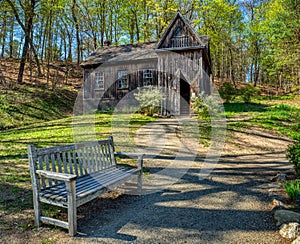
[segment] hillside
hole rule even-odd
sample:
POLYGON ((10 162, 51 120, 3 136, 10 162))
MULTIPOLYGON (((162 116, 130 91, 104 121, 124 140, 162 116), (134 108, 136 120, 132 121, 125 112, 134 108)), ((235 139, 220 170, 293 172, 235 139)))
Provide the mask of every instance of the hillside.
POLYGON ((28 66, 26 69, 23 84, 16 84, 16 78, 18 74, 18 61, 10 59, 0 59, 0 69, 4 77, 4 81, 0 82, 0 114, 1 118, 0 123, 0 130, 17 127, 34 123, 48 121, 65 117, 71 115, 73 111, 73 105, 82 82, 82 70, 74 65, 70 65, 67 80, 66 77, 65 67, 61 64, 52 65, 49 71, 48 85, 46 77, 47 70, 44 70, 44 77, 37 77, 33 71, 30 75, 28 66))

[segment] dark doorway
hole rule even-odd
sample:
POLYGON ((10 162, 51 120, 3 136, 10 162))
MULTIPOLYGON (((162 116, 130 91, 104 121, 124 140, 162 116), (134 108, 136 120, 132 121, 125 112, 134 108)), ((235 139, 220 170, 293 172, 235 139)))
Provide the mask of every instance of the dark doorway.
POLYGON ((185 80, 181 79, 180 80, 180 115, 189 115, 190 113, 190 86, 185 80))

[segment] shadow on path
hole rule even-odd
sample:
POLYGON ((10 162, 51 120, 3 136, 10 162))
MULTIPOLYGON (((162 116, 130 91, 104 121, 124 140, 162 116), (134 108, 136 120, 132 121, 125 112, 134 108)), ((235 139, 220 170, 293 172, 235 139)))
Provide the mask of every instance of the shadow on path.
MULTIPOLYGON (((130 241, 153 243, 180 243, 184 242, 191 243, 246 243, 288 243, 278 235, 270 210, 270 199, 268 195, 268 184, 273 176, 279 172, 290 167, 282 155, 283 151, 259 152, 255 154, 246 154, 241 149, 241 153, 232 155, 228 154, 221 159, 209 176, 203 180, 199 180, 199 174, 204 158, 200 157, 193 158, 193 165, 199 165, 190 168, 185 175, 174 184, 159 192, 141 196, 137 196, 121 194, 114 198, 103 198, 96 200, 81 208, 79 212, 82 217, 78 222, 80 234, 75 239, 80 240, 96 241, 110 243, 130 241)), ((167 163, 175 158, 171 155, 159 155, 146 160, 148 174, 144 176, 145 180, 155 173, 164 172, 160 162, 167 163)), ((150 151, 149 155, 154 156, 150 151)), ((186 156, 182 158, 187 160, 186 156)))

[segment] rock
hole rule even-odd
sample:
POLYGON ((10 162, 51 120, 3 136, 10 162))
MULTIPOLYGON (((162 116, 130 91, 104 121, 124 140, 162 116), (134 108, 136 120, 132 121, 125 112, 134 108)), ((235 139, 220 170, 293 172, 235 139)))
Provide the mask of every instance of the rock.
POLYGON ((286 208, 284 204, 279 200, 275 198, 274 198, 272 203, 273 205, 272 211, 273 213, 278 210, 285 210, 286 208))
POLYGON ((272 211, 273 213, 278 210, 286 210, 286 208, 285 207, 280 205, 281 206, 274 206, 272 209, 272 211))
POLYGON ((299 236, 290 244, 300 244, 300 236, 299 236))
POLYGON ((282 226, 280 225, 285 224, 293 222, 300 223, 300 214, 289 210, 276 210, 274 214, 274 216, 275 222, 277 226, 282 226))
POLYGON ((280 206, 284 204, 280 201, 276 199, 273 199, 273 200, 272 204, 276 206, 280 206))
POLYGON ((286 181, 287 179, 286 178, 286 174, 282 173, 278 174, 272 179, 272 182, 281 182, 282 183, 286 181))
POLYGON ((284 224, 280 227, 280 231, 279 232, 282 237, 286 238, 293 239, 297 238, 300 234, 300 224, 298 223, 287 223, 289 224, 284 224))

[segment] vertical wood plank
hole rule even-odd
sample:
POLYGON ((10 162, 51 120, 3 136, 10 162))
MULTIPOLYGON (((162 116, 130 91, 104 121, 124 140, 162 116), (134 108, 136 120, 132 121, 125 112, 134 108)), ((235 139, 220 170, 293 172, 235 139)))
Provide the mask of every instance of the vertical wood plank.
MULTIPOLYGON (((44 157, 44 161, 46 166, 46 170, 49 171, 50 171, 50 166, 49 157, 47 153, 44 157)), ((52 180, 50 179, 48 179, 48 185, 51 186, 52 186, 52 180)))
MULTIPOLYGON (((56 172, 56 166, 55 159, 55 155, 52 153, 50 157, 51 157, 52 169, 53 172, 56 172)), ((56 185, 58 183, 56 179, 55 182, 56 185)))
POLYGON ((106 167, 106 161, 105 156, 104 145, 99 146, 101 147, 102 162, 102 169, 105 169, 106 167))
POLYGON ((113 145, 110 144, 108 145, 110 158, 111 165, 116 165, 116 162, 114 154, 114 149, 113 145))
POLYGON ((72 236, 76 235, 77 231, 77 217, 76 198, 76 180, 73 180, 69 182, 66 182, 66 187, 68 195, 68 218, 69 230, 69 234, 72 236))
POLYGON ((86 156, 85 147, 82 147, 80 151, 82 156, 82 170, 84 175, 87 174, 87 165, 86 156))
MULTIPOLYGON (((43 163, 43 161, 42 156, 38 156, 39 165, 39 169, 42 170, 44 170, 43 163)), ((41 176, 42 187, 45 188, 46 186, 45 181, 45 177, 43 176, 41 176)))
POLYGON ((103 168, 102 165, 102 155, 100 151, 101 149, 99 143, 97 146, 97 170, 101 170, 103 168))
POLYGON ((97 171, 96 160, 96 146, 92 146, 91 149, 91 159, 93 172, 96 172, 97 171))
MULTIPOLYGON (((71 153, 72 152, 68 151, 67 155, 69 166, 69 170, 70 174, 73 174, 74 170, 73 172, 72 158, 71 153)), ((75 163, 74 166, 75 168, 75 163)))
POLYGON ((83 156, 81 155, 81 151, 79 147, 76 151, 77 157, 78 157, 78 161, 80 176, 84 175, 83 174, 83 158, 82 158, 83 156))
POLYGON ((143 165, 143 155, 142 155, 138 157, 138 168, 139 170, 137 183, 138 193, 140 196, 142 193, 142 181, 143 165))
POLYGON ((64 169, 64 173, 69 173, 68 169, 66 156, 66 152, 63 152, 62 154, 64 169))
POLYGON ((99 144, 95 145, 94 149, 95 155, 94 159, 95 161, 95 170, 98 171, 99 171, 99 156, 98 145, 99 144))
POLYGON ((87 148, 88 155, 87 153, 88 161, 89 174, 90 173, 94 172, 94 167, 93 163, 94 165, 93 154, 93 147, 91 146, 87 148))
POLYGON ((79 161, 79 157, 77 160, 76 153, 75 147, 72 151, 73 159, 73 163, 75 171, 75 173, 78 177, 79 175, 78 169, 79 161))
POLYGON ((63 173, 62 168, 62 163, 61 156, 60 155, 62 154, 58 153, 56 155, 57 160, 58 170, 59 173, 63 173))
POLYGON ((88 168, 88 151, 86 147, 84 147, 82 148, 83 156, 83 162, 84 170, 84 174, 88 174, 89 173, 88 168))
POLYGON ((108 168, 109 166, 109 161, 107 149, 107 144, 104 144, 104 150, 105 164, 105 168, 108 168))
POLYGON ((37 169, 36 164, 37 156, 36 151, 33 145, 29 145, 28 148, 28 157, 29 161, 31 178, 32 182, 33 196, 34 212, 35 216, 35 225, 38 227, 40 227, 41 223, 40 221, 41 209, 39 201, 38 193, 40 188, 38 178, 36 172, 37 169))

